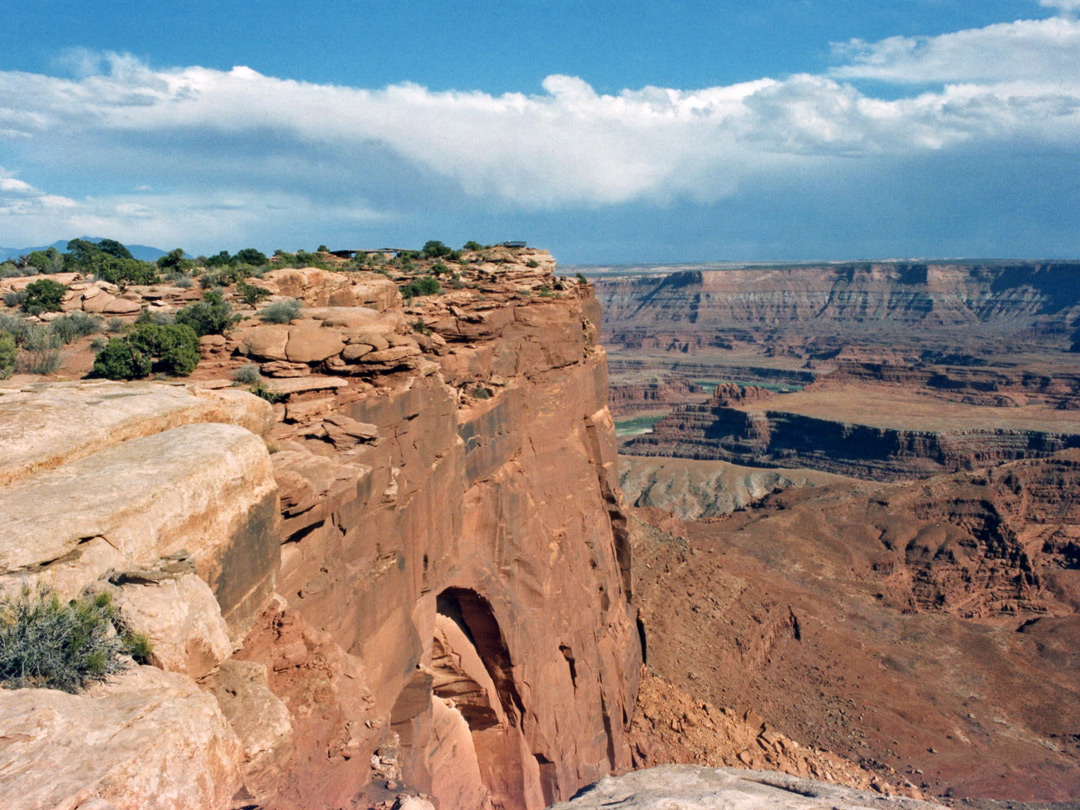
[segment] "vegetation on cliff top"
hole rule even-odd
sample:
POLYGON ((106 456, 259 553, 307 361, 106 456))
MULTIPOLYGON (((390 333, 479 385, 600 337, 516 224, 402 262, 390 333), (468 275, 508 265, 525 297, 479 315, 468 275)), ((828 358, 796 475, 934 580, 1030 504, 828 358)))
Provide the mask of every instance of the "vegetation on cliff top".
POLYGON ((0 684, 6 688, 49 688, 74 693, 123 669, 126 665, 121 656, 126 654, 144 662, 150 656, 150 646, 145 636, 130 632, 125 626, 109 594, 105 593, 64 602, 44 587, 36 593, 25 587, 17 597, 0 597, 0 684))

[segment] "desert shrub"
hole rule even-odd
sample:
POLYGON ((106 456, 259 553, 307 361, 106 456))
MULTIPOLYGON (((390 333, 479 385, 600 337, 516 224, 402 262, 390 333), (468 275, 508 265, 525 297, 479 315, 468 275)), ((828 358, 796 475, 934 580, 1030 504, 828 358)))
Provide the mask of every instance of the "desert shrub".
POLYGON ((11 290, 4 293, 3 298, 4 304, 9 307, 14 308, 20 307, 25 303, 27 296, 26 290, 11 290))
POLYGON ((23 351, 18 364, 21 371, 33 374, 49 374, 53 372, 60 366, 62 358, 61 348, 63 344, 60 338, 48 326, 32 325, 22 346, 23 351))
POLYGON ((483 387, 475 387, 472 392, 472 396, 477 399, 486 400, 492 396, 492 392, 488 389, 483 387))
POLYGON ((237 290, 245 304, 251 306, 255 306, 259 302, 272 295, 271 291, 263 287, 249 284, 242 280, 237 286, 237 290))
POLYGON ((552 297, 554 294, 552 290, 549 286, 545 285, 539 288, 538 294, 543 297, 552 297))
POLYGON ((65 345, 73 342, 82 337, 101 331, 102 319, 98 316, 91 315, 81 311, 76 311, 66 315, 62 316, 52 321, 49 326, 53 333, 65 345))
POLYGON ((176 324, 185 325, 191 328, 198 337, 209 334, 225 334, 234 324, 238 318, 233 314, 232 307, 219 292, 212 291, 204 294, 203 300, 186 306, 177 312, 175 316, 176 324))
POLYGON ((140 312, 135 321, 136 324, 149 323, 165 326, 175 324, 175 313, 157 310, 152 310, 145 306, 140 312))
POLYGON ((127 632, 109 595, 105 593, 65 603, 44 587, 35 594, 25 587, 18 596, 0 598, 0 680, 5 688, 51 688, 73 693, 124 668, 120 654, 138 652, 145 661, 152 652, 145 636, 127 632))
POLYGON ((540 264, 536 261, 531 259, 526 262, 526 266, 529 268, 538 268, 540 264))
POLYGON ((187 289, 193 286, 194 283, 190 277, 185 275, 179 275, 177 276, 172 276, 168 279, 170 283, 179 288, 183 289, 187 289))
POLYGON ((63 298, 67 290, 66 286, 51 279, 40 279, 29 284, 25 289, 26 297, 22 305, 28 313, 36 315, 46 311, 60 311, 63 298))
POLYGON ((106 321, 106 330, 111 333, 117 333, 122 331, 125 325, 123 320, 117 316, 113 316, 106 321))
POLYGON ((258 317, 266 323, 277 324, 287 324, 300 315, 302 308, 302 303, 296 298, 274 302, 258 313, 258 317))
POLYGON ((5 331, 0 331, 0 379, 5 379, 11 376, 15 369, 17 353, 17 349, 14 336, 5 331))
POLYGON ((34 275, 38 273, 37 269, 32 267, 20 267, 11 261, 5 261, 0 264, 0 278, 4 278, 21 277, 30 275, 34 275))
POLYGON ((4 313, 0 313, 0 330, 10 334, 15 338, 16 345, 21 346, 25 344, 31 333, 38 326, 25 317, 4 313))
POLYGON ((45 250, 34 251, 22 258, 21 263, 24 268, 32 270, 36 273, 60 273, 63 269, 63 256, 55 247, 50 247, 45 250))
POLYGON ((94 373, 109 379, 136 379, 145 377, 154 372, 186 377, 195 369, 199 360, 199 339, 191 327, 184 324, 162 325, 144 322, 137 324, 123 337, 111 339, 98 354, 93 367, 94 373))
POLYGON ((450 270, 448 266, 440 261, 438 261, 431 266, 430 271, 436 277, 446 274, 450 274, 450 270))
POLYGON ((469 251, 480 251, 485 249, 485 246, 480 243, 473 240, 469 240, 464 244, 463 249, 469 251))
POLYGON ((418 296, 422 296, 438 294, 441 290, 439 282, 434 278, 430 276, 424 276, 403 286, 400 291, 404 298, 409 299, 418 296))
POLYGON ((243 366, 233 374, 233 378, 237 383, 245 385, 254 385, 260 383, 262 380, 261 370, 259 365, 254 363, 250 363, 243 366))
POLYGON ((273 404, 281 403, 286 399, 286 395, 271 391, 262 380, 253 385, 247 391, 273 404))
POLYGON ((427 336, 431 336, 432 331, 422 319, 417 319, 412 325, 412 330, 417 333, 427 336))
POLYGON ((582 285, 586 285, 589 283, 588 280, 582 273, 578 272, 576 275, 577 282, 582 285))

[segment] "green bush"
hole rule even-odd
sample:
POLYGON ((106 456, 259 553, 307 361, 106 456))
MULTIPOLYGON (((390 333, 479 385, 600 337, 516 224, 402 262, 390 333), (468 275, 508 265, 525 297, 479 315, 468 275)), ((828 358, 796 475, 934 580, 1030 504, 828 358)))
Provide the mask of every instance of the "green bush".
POLYGON ((148 262, 140 261, 133 258, 119 258, 106 254, 95 267, 94 272, 98 278, 124 288, 130 285, 147 285, 157 283, 160 279, 157 266, 148 262))
POLYGON ((136 379, 148 376, 154 372, 178 376, 188 376, 196 367, 199 360, 199 340, 194 331, 185 324, 162 325, 151 323, 136 324, 124 337, 111 339, 97 356, 93 368, 95 374, 111 379, 136 379))
POLYGON ((463 249, 469 251, 480 251, 485 249, 485 246, 473 240, 470 240, 464 244, 463 249))
POLYGON ((266 323, 277 324, 285 324, 300 316, 302 308, 302 302, 295 298, 286 300, 274 302, 258 313, 258 317, 266 323))
POLYGON ((138 647, 149 656, 149 647, 145 638, 117 632, 120 621, 108 593, 64 603, 47 589, 40 589, 36 595, 25 587, 19 597, 0 597, 0 682, 6 688, 51 688, 73 693, 122 669, 124 665, 119 656, 132 647, 138 647))
POLYGON ((5 331, 0 331, 0 379, 5 379, 10 377, 14 371, 17 355, 17 351, 15 339, 13 335, 5 331))
POLYGON ((238 319, 233 313, 231 306, 219 292, 213 291, 204 294, 202 301, 191 304, 176 312, 175 323, 188 326, 200 337, 209 334, 225 334, 234 324, 238 319))
POLYGON ((452 249, 440 241, 436 240, 429 240, 423 247, 421 252, 425 258, 439 258, 447 256, 452 253, 452 249))
POLYGON ((26 297, 23 303, 23 307, 28 313, 36 315, 46 311, 60 311, 63 298, 67 290, 66 286, 51 279, 40 279, 29 284, 25 289, 26 297))
POLYGON ((253 385, 247 391, 267 401, 272 404, 276 404, 284 401, 288 395, 273 392, 265 385, 265 381, 260 381, 253 385))
POLYGON ((237 284, 237 290, 245 304, 251 306, 255 306, 259 302, 272 295, 271 291, 263 287, 249 284, 243 281, 237 284))
POLYGON ((20 307, 25 303, 27 296, 26 290, 11 290, 3 293, 3 301, 6 306, 13 308, 20 307))
POLYGON ((418 296, 434 295, 441 292, 441 288, 438 280, 430 276, 424 276, 403 286, 400 291, 404 298, 409 299, 418 296))

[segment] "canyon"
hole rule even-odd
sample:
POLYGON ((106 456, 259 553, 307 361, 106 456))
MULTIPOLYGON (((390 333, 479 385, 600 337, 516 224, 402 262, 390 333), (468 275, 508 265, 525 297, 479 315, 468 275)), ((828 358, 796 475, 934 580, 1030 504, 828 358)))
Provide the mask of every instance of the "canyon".
POLYGON ((597 275, 619 432, 623 489, 634 509, 635 594, 646 633, 647 668, 697 700, 756 713, 779 732, 855 761, 889 782, 973 806, 1072 801, 1080 794, 1073 714, 1078 688, 1074 492, 1078 442, 1075 328, 1080 324, 1080 265, 1066 262, 917 263, 883 262, 597 275))
MULTIPOLYGON (((108 593, 128 628, 149 637, 151 658, 75 695, 51 689, 0 689, 0 802, 5 807, 499 809, 608 806, 928 807, 930 799, 987 808, 1073 800, 1079 793, 1080 514, 1072 496, 1080 484, 1080 376, 1073 370, 1080 317, 1080 266, 1067 263, 867 263, 565 278, 545 250, 500 246, 465 252, 429 295, 414 286, 436 263, 378 271, 334 265, 270 269, 256 280, 273 301, 301 303, 288 323, 266 322, 235 286, 222 291, 241 318, 227 333, 202 336, 191 376, 121 383, 93 378, 90 337, 71 344, 58 371, 0 380, 0 596, 45 586, 62 598, 108 593)), ((63 311, 162 319, 202 296, 188 285, 127 286, 65 273, 63 311)), ((0 291, 19 291, 32 279, 0 279, 0 291)))

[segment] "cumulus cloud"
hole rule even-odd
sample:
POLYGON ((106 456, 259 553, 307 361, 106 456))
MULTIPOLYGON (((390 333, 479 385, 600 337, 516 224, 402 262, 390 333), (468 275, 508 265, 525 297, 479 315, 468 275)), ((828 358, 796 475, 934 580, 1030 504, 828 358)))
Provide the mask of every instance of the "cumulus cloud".
MULTIPOLYGON (((182 228, 208 236, 254 225, 254 219, 321 215, 339 221, 373 222, 441 189, 501 207, 528 211, 678 200, 716 201, 758 182, 795 172, 827 171, 829 161, 897 159, 945 151, 1047 148, 1080 151, 1080 23, 1066 15, 928 37, 895 37, 872 43, 855 40, 834 48, 842 63, 824 75, 803 74, 700 89, 648 87, 601 94, 578 76, 551 75, 536 94, 430 90, 409 82, 371 90, 265 76, 245 66, 223 71, 194 66, 159 70, 126 55, 73 53, 74 78, 10 72, 0 74, 0 140, 17 159, 23 177, 46 168, 117 186, 109 191, 88 189, 83 200, 46 194, 11 176, 0 175, 0 217, 62 210, 76 231, 172 235, 182 228), (881 99, 859 87, 864 79, 920 87, 911 94, 881 99)), ((1061 11, 1074 10, 1080 0, 1044 0, 1061 11)))

